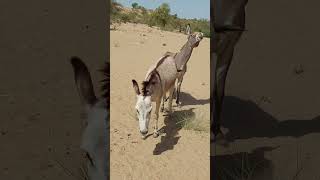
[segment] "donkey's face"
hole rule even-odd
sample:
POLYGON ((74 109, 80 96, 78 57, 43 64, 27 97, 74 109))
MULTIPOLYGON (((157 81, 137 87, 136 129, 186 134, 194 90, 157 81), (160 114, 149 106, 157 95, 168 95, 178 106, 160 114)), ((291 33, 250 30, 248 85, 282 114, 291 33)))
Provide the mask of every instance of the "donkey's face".
POLYGON ((203 33, 199 32, 201 33, 194 33, 188 36, 188 41, 192 47, 198 47, 198 46, 200 42, 203 38, 203 33))
POLYGON ((98 102, 93 106, 88 106, 86 110, 87 118, 86 120, 87 124, 82 136, 81 147, 85 152, 86 157, 86 161, 87 175, 90 180, 97 180, 106 179, 105 175, 107 162, 106 155, 106 140, 110 138, 107 137, 107 124, 108 112, 106 108, 106 101, 102 100, 98 102))
POLYGON ((71 61, 74 71, 77 88, 79 94, 85 107, 87 118, 86 122, 87 124, 82 135, 81 149, 85 151, 86 162, 85 167, 86 165, 87 172, 86 176, 88 176, 89 180, 95 180, 106 179, 107 163, 107 155, 106 151, 107 145, 107 117, 108 119, 107 103, 105 99, 98 100, 95 95, 90 74, 85 64, 77 57, 73 57, 71 61))
POLYGON ((145 138, 148 132, 149 123, 151 118, 152 104, 151 96, 143 96, 140 92, 139 87, 136 81, 134 80, 132 80, 133 86, 136 93, 137 98, 137 102, 136 103, 135 108, 137 112, 137 116, 139 120, 139 129, 143 139, 144 138, 145 138))

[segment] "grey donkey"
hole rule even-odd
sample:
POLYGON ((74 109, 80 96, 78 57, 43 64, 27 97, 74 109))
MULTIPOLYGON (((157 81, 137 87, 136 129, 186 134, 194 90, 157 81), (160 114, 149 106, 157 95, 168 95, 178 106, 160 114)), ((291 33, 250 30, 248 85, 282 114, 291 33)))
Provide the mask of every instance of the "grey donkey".
POLYGON ((108 151, 109 147, 109 129, 108 125, 109 117, 109 92, 108 88, 109 84, 109 76, 110 72, 108 62, 102 70, 106 78, 103 80, 102 89, 104 92, 101 98, 97 98, 94 91, 91 78, 90 73, 85 65, 80 58, 76 57, 72 57, 71 62, 74 72, 74 76, 76 84, 77 89, 86 111, 87 118, 86 122, 86 126, 82 135, 81 148, 85 153, 85 160, 86 158, 85 167, 86 170, 85 175, 85 179, 92 180, 105 180, 109 179, 109 167, 107 162, 109 161, 109 155, 108 151))
MULTIPOLYGON (((159 113, 161 101, 165 99, 165 94, 169 91, 169 99, 168 112, 172 112, 172 104, 175 82, 181 71, 189 58, 184 58, 191 55, 191 50, 190 53, 185 54, 179 53, 174 57, 169 54, 166 54, 163 56, 151 67, 149 69, 142 84, 141 91, 136 80, 132 80, 133 87, 135 91, 137 99, 135 107, 139 121, 139 129, 143 139, 147 137, 149 126, 150 119, 153 118, 155 120, 154 124, 154 128, 153 137, 159 137, 158 123, 159 113), (154 113, 152 118, 151 116, 151 112, 153 107, 151 102, 156 102, 156 107, 154 113)), ((188 41, 185 47, 187 49, 191 49, 196 46, 198 46, 200 41, 202 40, 202 33, 196 33, 189 36, 188 41)))
MULTIPOLYGON (((186 29, 187 37, 187 41, 182 47, 178 53, 168 52, 165 53, 165 55, 169 55, 173 57, 177 62, 177 64, 180 63, 181 65, 182 66, 177 66, 177 71, 179 72, 177 77, 176 90, 175 92, 176 96, 176 104, 178 105, 182 104, 180 102, 180 94, 183 78, 187 70, 187 63, 189 60, 191 56, 193 49, 198 46, 200 42, 203 38, 203 33, 199 33, 191 34, 191 28, 189 24, 188 24, 186 29), (198 38, 200 39, 199 43, 192 45, 192 41, 193 41, 198 38)), ((167 99, 165 95, 164 97, 164 100, 162 104, 161 111, 162 113, 164 109, 164 102, 167 101, 168 97, 167 99)))

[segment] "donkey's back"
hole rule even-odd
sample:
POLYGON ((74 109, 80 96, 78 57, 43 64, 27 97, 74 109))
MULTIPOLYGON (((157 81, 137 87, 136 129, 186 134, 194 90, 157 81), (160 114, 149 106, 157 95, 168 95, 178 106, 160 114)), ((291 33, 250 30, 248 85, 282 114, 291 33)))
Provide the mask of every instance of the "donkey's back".
MULTIPOLYGON (((162 61, 159 65, 158 63, 159 61, 156 62, 156 64, 158 64, 156 69, 159 74, 161 83, 164 91, 167 92, 174 84, 177 77, 177 73, 178 73, 176 66, 175 61, 173 57, 168 55, 165 55, 163 59, 161 57, 162 61)), ((148 72, 146 76, 148 76, 148 73, 154 69, 155 65, 154 65, 150 67, 148 72)))

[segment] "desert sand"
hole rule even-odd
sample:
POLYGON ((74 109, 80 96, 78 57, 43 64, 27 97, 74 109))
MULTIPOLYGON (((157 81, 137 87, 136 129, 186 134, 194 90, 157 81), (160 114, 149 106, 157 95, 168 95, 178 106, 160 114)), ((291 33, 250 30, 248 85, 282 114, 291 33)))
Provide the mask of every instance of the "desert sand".
POLYGON ((175 119, 171 118, 160 113, 159 124, 159 128, 163 128, 166 131, 157 138, 149 137, 142 141, 139 131, 134 107, 136 102, 136 98, 131 80, 134 79, 141 83, 149 67, 167 51, 178 52, 183 45, 187 40, 187 36, 183 34, 163 31, 140 24, 122 24, 110 33, 111 87, 111 114, 110 118, 111 174, 111 180, 162 180, 173 179, 204 180, 210 178, 210 166, 209 121, 209 99, 210 95, 209 90, 210 85, 209 56, 210 39, 206 38, 203 39, 198 48, 195 48, 188 64, 188 70, 184 78, 181 90, 181 100, 184 105, 180 108, 174 104, 173 114, 178 115, 185 114, 194 118, 198 125, 202 125, 201 131, 179 128, 175 119))

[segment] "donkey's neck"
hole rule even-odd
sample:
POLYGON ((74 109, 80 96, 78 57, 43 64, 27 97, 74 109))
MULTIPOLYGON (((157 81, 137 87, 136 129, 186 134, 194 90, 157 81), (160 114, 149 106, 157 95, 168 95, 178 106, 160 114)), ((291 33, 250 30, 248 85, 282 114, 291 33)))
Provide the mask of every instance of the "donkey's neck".
POLYGON ((190 58, 193 50, 193 48, 190 44, 189 42, 185 42, 187 43, 181 48, 180 52, 176 54, 175 59, 175 60, 177 67, 178 70, 182 70, 183 68, 190 58))

